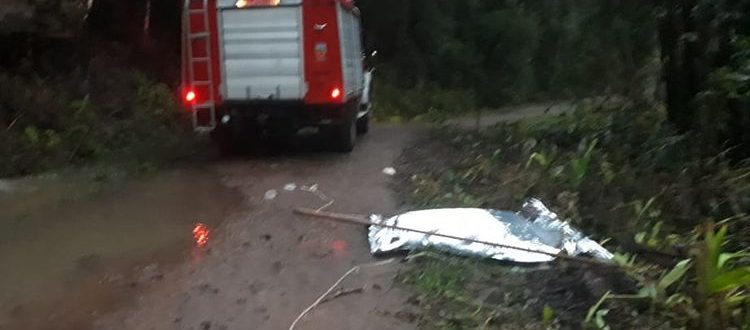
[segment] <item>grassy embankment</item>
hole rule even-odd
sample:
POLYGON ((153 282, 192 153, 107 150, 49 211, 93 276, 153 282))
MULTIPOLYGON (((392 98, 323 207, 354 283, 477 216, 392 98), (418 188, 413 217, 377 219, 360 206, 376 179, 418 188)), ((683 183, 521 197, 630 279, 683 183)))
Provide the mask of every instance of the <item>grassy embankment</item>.
POLYGON ((698 137, 678 134, 666 123, 664 111, 655 105, 630 103, 613 105, 585 104, 573 113, 497 125, 475 133, 442 128, 417 146, 405 152, 400 165, 400 191, 406 204, 416 207, 482 207, 516 210, 526 197, 539 197, 566 219, 617 253, 618 272, 562 263, 549 267, 512 267, 491 262, 428 253, 414 260, 414 267, 400 279, 415 288, 419 294, 416 300, 426 311, 422 321, 427 328, 461 329, 466 328, 538 329, 551 328, 699 328, 710 329, 746 327, 750 320, 748 289, 750 270, 745 253, 750 243, 750 225, 750 168, 747 161, 731 160, 723 154, 706 155, 698 137))

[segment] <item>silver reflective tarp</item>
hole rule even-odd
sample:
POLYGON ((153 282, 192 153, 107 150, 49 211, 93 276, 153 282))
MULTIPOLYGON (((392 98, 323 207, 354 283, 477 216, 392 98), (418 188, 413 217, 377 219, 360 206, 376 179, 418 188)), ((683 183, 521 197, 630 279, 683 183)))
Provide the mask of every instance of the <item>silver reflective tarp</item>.
MULTIPOLYGON (((380 216, 372 216, 371 220, 375 223, 422 231, 459 237, 553 254, 563 254, 575 256, 585 255, 600 260, 609 260, 613 258, 612 254, 596 242, 590 239, 561 219, 539 200, 531 199, 525 203, 519 212, 464 208, 424 210, 405 213, 387 219, 380 216)), ((378 254, 407 250, 417 250, 430 247, 457 254, 492 258, 498 260, 527 263, 551 262, 555 257, 546 254, 536 253, 472 242, 396 229, 391 229, 372 225, 369 229, 369 240, 371 253, 378 254)))

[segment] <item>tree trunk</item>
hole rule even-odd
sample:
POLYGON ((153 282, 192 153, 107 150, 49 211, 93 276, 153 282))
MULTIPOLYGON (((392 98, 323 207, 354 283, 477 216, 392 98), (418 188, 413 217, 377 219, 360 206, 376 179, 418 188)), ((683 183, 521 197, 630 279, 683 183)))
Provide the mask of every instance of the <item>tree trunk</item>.
POLYGON ((666 85, 666 102, 669 121, 682 131, 689 131, 692 127, 692 121, 695 111, 692 105, 693 92, 692 94, 689 70, 689 64, 690 60, 687 56, 682 40, 687 27, 686 16, 683 12, 684 6, 680 0, 665 0, 665 12, 659 23, 659 37, 663 67, 663 75, 666 85))

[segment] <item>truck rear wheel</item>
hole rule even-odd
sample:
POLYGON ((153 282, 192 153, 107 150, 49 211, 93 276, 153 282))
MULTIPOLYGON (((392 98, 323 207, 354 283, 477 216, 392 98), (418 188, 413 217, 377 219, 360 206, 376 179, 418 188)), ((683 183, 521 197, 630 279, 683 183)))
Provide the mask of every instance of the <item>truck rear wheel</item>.
POLYGON ((357 133, 361 134, 365 134, 369 132, 369 113, 363 116, 357 120, 356 126, 357 130, 357 133))
POLYGON ((336 151, 344 153, 352 152, 356 143, 357 135, 357 120, 353 115, 342 124, 333 127, 333 136, 334 140, 333 143, 335 147, 336 151))
POLYGON ((223 125, 219 125, 211 132, 210 136, 222 157, 230 157, 235 155, 238 151, 238 143, 236 138, 230 128, 223 125))

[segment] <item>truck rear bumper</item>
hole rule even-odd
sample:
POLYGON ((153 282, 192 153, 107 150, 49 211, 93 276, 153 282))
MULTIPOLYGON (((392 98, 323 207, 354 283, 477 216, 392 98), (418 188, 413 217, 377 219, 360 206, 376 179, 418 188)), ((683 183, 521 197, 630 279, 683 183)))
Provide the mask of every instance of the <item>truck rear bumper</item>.
POLYGON ((224 123, 231 121, 239 121, 248 122, 261 125, 273 123, 281 123, 300 127, 325 125, 342 123, 351 115, 353 107, 349 104, 331 105, 309 105, 302 102, 282 101, 265 102, 259 101, 248 102, 244 101, 241 102, 225 102, 217 111, 217 122, 224 123))

